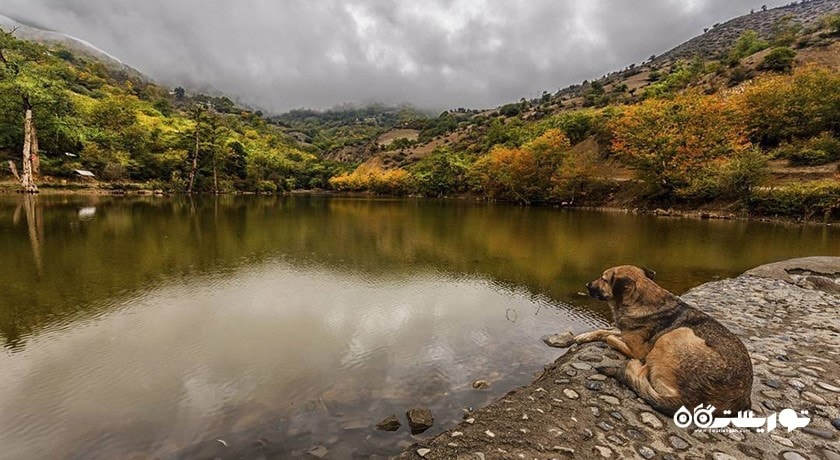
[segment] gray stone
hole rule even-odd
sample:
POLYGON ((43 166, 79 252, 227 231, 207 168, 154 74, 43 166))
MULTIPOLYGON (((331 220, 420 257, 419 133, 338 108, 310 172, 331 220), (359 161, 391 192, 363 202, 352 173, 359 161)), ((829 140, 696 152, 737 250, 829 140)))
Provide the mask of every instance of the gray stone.
POLYGON ((834 438, 834 432, 830 428, 809 425, 801 429, 803 432, 814 436, 820 437, 824 439, 830 440, 834 438))
POLYGON ((793 443, 790 439, 775 435, 770 434, 770 438, 774 441, 787 447, 794 447, 793 443))
POLYGON ((815 385, 823 389, 833 392, 840 392, 840 387, 835 386, 824 382, 818 381, 815 385))
POLYGON ((655 451, 649 447, 645 446, 641 446, 638 450, 639 454, 646 459, 649 459, 655 456, 655 451))
POLYGON ((840 454, 837 453, 833 451, 827 449, 823 449, 823 453, 826 459, 827 460, 840 460, 840 454))
POLYGON ((571 364, 572 367, 578 370, 589 370, 593 367, 589 364, 581 362, 575 362, 571 364))
POLYGON ((804 389, 806 387, 804 383, 799 380, 795 379, 791 379, 789 382, 791 386, 795 388, 800 391, 804 389))
POLYGON ((393 414, 380 421, 376 426, 377 429, 383 431, 397 431, 401 426, 400 422, 395 414, 393 414))
POLYGON ((430 409, 426 408, 412 408, 405 413, 410 427, 413 432, 418 433, 425 431, 432 426, 434 422, 434 418, 430 409))
POLYGON ((802 456, 802 455, 797 452, 792 451, 788 451, 781 454, 784 460, 807 460, 807 457, 802 456))
POLYGON ((773 379, 765 379, 764 378, 763 383, 767 386, 774 389, 778 389, 781 387, 781 383, 777 380, 773 379))
POLYGON ((616 405, 620 404, 620 400, 617 398, 613 396, 609 395, 600 395, 599 398, 606 402, 610 404, 616 405))
POLYGON ((601 421, 595 424, 597 426, 604 431, 609 431, 611 430, 615 427, 607 422, 601 421))
POLYGON ((833 426, 838 430, 840 430, 840 417, 836 417, 838 418, 833 418, 831 421, 832 426, 833 426))
POLYGON ((321 445, 318 445, 311 448, 307 451, 307 454, 319 458, 324 458, 328 455, 329 451, 326 447, 321 445))
POLYGON ((827 404, 826 400, 820 396, 814 393, 807 391, 803 391, 802 393, 802 397, 808 401, 817 404, 827 404))
POLYGON ((643 423, 657 429, 661 428, 663 425, 657 416, 649 412, 641 412, 641 419, 643 423))
POLYGON ((779 391, 771 390, 764 390, 760 393, 766 397, 773 399, 779 399, 783 396, 782 395, 779 391))
POLYGON ((563 334, 555 334, 548 336, 542 338, 543 342, 547 345, 551 347, 560 348, 567 348, 575 344, 574 336, 571 332, 567 332, 563 334))
POLYGON ((585 384, 585 388, 586 388, 592 391, 600 391, 603 385, 603 382, 597 381, 586 381, 585 384))
POLYGON ((612 450, 610 448, 603 446, 594 446, 594 448, 601 456, 602 457, 606 458, 610 458, 612 454, 612 450))
POLYGON ((723 452, 717 451, 712 453, 712 456, 713 460, 738 460, 737 458, 729 454, 723 452))
POLYGON ((425 458, 431 451, 431 449, 425 448, 420 448, 416 450, 416 451, 419 456, 425 458))
POLYGON ((629 438, 636 441, 640 441, 646 439, 646 436, 641 432, 633 429, 629 429, 626 433, 628 438, 629 438))
POLYGON ((690 445, 684 440, 681 438, 677 436, 670 436, 669 441, 670 439, 670 443, 675 449, 682 450, 687 449, 690 445))

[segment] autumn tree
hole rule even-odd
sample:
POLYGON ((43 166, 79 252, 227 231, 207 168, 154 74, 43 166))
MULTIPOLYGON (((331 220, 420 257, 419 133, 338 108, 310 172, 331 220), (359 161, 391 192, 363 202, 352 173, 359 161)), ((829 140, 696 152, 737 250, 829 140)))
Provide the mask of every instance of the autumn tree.
POLYGON ((702 198, 714 193, 717 180, 716 174, 732 156, 749 148, 743 115, 736 106, 721 97, 689 93, 666 100, 660 99, 647 100, 640 104, 628 107, 611 125, 613 133, 612 149, 627 163, 635 168, 650 188, 652 195, 664 198, 702 198))

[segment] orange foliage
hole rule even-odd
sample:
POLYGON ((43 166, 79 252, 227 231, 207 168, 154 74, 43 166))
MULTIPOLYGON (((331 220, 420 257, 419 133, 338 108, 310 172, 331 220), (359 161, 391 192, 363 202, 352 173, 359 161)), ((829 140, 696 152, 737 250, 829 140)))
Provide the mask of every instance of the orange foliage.
POLYGON ((400 195, 406 194, 410 191, 411 177, 407 170, 399 169, 386 170, 378 166, 371 166, 361 165, 356 170, 349 174, 342 174, 329 179, 329 183, 333 189, 341 191, 370 191, 381 194, 400 195))
POLYGON ((612 148, 625 161, 636 168, 656 193, 668 196, 695 197, 714 192, 715 173, 733 156, 750 148, 743 112, 733 102, 718 96, 706 96, 696 93, 686 93, 668 100, 660 99, 649 99, 640 104, 628 107, 610 126, 614 134, 612 148))

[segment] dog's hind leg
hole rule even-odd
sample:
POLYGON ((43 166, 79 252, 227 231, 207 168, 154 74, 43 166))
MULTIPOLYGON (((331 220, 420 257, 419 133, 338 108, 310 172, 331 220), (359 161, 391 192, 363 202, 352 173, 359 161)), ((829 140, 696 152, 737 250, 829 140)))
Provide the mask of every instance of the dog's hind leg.
POLYGON ((642 364, 638 359, 631 359, 626 366, 623 373, 615 376, 633 390, 643 399, 654 408, 662 412, 670 415, 679 408, 679 395, 678 391, 665 383, 661 381, 651 382, 651 375, 649 366, 642 364))

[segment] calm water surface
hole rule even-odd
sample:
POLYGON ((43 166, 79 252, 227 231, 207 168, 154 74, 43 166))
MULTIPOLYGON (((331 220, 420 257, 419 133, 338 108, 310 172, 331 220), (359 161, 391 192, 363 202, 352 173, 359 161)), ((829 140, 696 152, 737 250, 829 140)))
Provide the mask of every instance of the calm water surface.
POLYGON ((291 455, 321 444, 336 458, 385 456, 414 441, 405 428, 396 434, 375 432, 374 422, 418 404, 433 408, 437 426, 419 437, 433 435, 460 420, 463 408, 480 405, 529 380, 560 353, 540 343, 541 335, 566 330, 583 331, 606 322, 606 306, 580 296, 583 284, 614 264, 632 263, 657 269, 660 283, 675 292, 767 262, 804 255, 840 255, 840 228, 736 221, 701 221, 463 202, 312 197, 127 198, 82 196, 0 196, 0 347, 0 443, 3 458, 117 458, 291 455), (469 384, 477 378, 491 381, 490 390, 472 390, 469 384))

